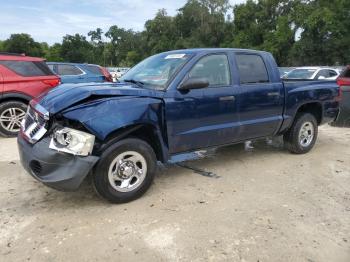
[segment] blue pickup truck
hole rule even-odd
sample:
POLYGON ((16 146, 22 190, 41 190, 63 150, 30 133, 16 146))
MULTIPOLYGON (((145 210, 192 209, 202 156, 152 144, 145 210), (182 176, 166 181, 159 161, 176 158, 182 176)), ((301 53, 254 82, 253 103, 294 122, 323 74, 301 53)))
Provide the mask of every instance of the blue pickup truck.
POLYGON ((63 85, 32 101, 18 137, 18 142, 21 161, 25 169, 36 179, 51 187, 61 190, 76 190, 87 175, 91 172, 94 187, 99 195, 114 203, 128 202, 141 196, 150 186, 157 168, 157 162, 174 162, 190 159, 200 150, 272 136, 283 135, 286 148, 293 153, 302 154, 311 150, 316 141, 319 125, 333 121, 337 117, 339 109, 339 88, 335 81, 282 81, 274 59, 270 53, 260 51, 239 49, 192 49, 166 52, 149 57, 134 67, 123 76, 118 83, 97 83, 74 85, 63 85))

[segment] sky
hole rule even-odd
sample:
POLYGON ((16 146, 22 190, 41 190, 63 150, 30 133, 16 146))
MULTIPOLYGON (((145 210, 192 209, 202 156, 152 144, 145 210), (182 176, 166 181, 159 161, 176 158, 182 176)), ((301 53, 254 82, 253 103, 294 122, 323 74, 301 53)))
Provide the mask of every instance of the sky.
MULTIPOLYGON (((128 29, 132 29, 136 31, 140 31, 144 29, 144 23, 148 20, 153 18, 159 9, 165 8, 169 15, 175 15, 178 9, 182 7, 186 2, 186 0, 53 0, 0 0, 1 11, 0 20, 0 40, 5 40, 13 33, 28 33, 37 41, 52 44, 56 42, 61 42, 64 35, 77 33, 86 35, 89 31, 98 28, 102 28, 105 33, 111 25, 116 25, 128 29)), ((231 4, 235 4, 245 2, 245 0, 230 0, 231 4)))

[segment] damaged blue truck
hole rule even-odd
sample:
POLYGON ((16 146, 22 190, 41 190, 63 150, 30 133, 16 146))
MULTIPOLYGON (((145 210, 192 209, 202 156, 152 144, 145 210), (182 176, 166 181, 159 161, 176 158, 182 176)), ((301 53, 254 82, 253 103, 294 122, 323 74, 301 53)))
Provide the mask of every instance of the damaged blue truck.
POLYGON ((34 178, 48 186, 63 191, 76 190, 88 174, 92 175, 93 186, 99 195, 114 203, 128 202, 141 196, 150 186, 157 169, 157 162, 174 162, 191 159, 196 151, 267 137, 283 135, 286 148, 293 153, 300 154, 309 152, 316 142, 319 125, 334 121, 338 114, 340 94, 339 88, 335 81, 282 81, 274 59, 270 53, 260 51, 239 49, 190 49, 166 52, 149 57, 128 71, 118 83, 64 84, 31 101, 18 138, 19 151, 22 165, 34 178))

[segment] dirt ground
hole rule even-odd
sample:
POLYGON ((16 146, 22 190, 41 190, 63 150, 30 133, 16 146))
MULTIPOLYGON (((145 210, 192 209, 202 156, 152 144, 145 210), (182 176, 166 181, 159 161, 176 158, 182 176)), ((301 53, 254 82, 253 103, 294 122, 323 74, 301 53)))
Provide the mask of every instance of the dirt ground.
POLYGON ((112 205, 98 198, 87 181, 78 191, 73 193, 59 192, 45 187, 24 172, 19 163, 15 139, 0 139, 1 162, 0 167, 0 261, 261 261, 350 261, 350 129, 339 129, 325 126, 320 128, 319 139, 313 151, 306 155, 291 155, 280 147, 278 139, 271 146, 262 141, 254 144, 254 149, 247 151, 241 144, 220 149, 213 156, 185 164, 214 173, 217 177, 208 177, 187 168, 176 166, 162 167, 151 188, 141 199, 122 205, 112 205))

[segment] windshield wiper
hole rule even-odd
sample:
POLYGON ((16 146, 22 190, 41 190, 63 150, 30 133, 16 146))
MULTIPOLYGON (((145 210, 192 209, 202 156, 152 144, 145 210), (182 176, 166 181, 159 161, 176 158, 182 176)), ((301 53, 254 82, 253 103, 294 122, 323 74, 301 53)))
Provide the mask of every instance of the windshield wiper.
POLYGON ((126 79, 122 81, 127 82, 128 82, 138 85, 139 87, 143 87, 145 85, 142 81, 138 81, 133 79, 126 79))

